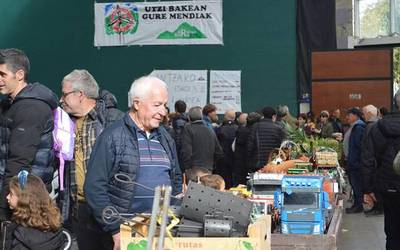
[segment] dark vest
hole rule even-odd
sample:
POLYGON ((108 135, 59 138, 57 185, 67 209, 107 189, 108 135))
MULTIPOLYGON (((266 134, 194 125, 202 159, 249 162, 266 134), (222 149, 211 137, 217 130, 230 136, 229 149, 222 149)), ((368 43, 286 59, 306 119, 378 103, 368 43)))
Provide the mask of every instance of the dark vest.
MULTIPOLYGON (((54 169, 53 164, 54 157, 53 140, 52 132, 54 127, 54 123, 53 119, 49 119, 46 123, 38 145, 37 151, 33 162, 31 166, 25 166, 31 168, 31 172, 42 179, 45 184, 48 185, 50 184, 53 178, 53 173, 54 169)), ((1 189, 4 178, 7 162, 9 151, 9 139, 11 134, 10 130, 12 129, 12 122, 10 119, 3 116, 0 122, 0 137, 1 141, 0 148, 0 174, 2 178, 0 178, 1 183, 0 188, 1 189)))
MULTIPOLYGON (((135 185, 121 183, 115 179, 115 174, 124 174, 130 177, 134 181, 137 177, 139 169, 140 161, 139 151, 136 132, 134 126, 131 126, 132 121, 129 120, 127 115, 123 120, 124 126, 118 130, 114 130, 114 134, 116 132, 113 136, 117 142, 115 145, 116 159, 112 170, 109 174, 110 183, 108 191, 110 199, 113 205, 117 207, 118 211, 123 213, 130 212, 132 202, 134 197, 135 185)), ((178 159, 176 158, 175 147, 173 140, 162 126, 157 129, 157 136, 159 141, 164 148, 171 162, 171 171, 170 175, 172 184, 173 192, 174 193, 180 192, 180 187, 174 186, 174 183, 180 183, 181 179, 176 180, 180 174, 178 159)))

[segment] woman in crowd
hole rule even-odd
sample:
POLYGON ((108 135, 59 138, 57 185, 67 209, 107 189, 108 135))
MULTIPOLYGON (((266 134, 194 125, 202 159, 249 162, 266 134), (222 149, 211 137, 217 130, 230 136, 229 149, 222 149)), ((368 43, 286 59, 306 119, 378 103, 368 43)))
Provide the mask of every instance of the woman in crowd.
POLYGON ((303 131, 307 122, 307 115, 303 113, 300 113, 297 118, 297 123, 296 121, 297 129, 303 131))
POLYGON ((329 117, 329 112, 325 110, 320 113, 319 122, 317 126, 317 129, 314 130, 315 133, 320 134, 318 135, 322 138, 331 138, 333 133, 333 128, 332 124, 328 121, 329 117))
POLYGON ((304 130, 306 134, 306 135, 311 136, 314 132, 316 126, 315 123, 315 119, 313 113, 311 113, 311 112, 307 114, 306 119, 306 123, 304 125, 304 130))

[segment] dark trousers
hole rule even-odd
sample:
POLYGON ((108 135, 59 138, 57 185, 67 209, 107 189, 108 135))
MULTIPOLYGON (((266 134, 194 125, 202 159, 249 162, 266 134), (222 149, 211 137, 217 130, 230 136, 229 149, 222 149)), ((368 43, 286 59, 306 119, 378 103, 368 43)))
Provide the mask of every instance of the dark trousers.
POLYGON ((72 214, 72 226, 73 232, 77 238, 79 249, 86 250, 113 250, 113 243, 112 236, 108 233, 104 232, 99 224, 95 220, 92 215, 89 211, 87 204, 84 202, 79 202, 77 206, 74 210, 72 214))
MULTIPOLYGON (((373 209, 380 211, 383 211, 383 207, 382 194, 381 189, 375 186, 373 189, 374 194, 376 199, 376 201, 373 207, 373 209)), ((373 183, 377 183, 377 176, 375 172, 374 180, 373 183)))
POLYGON ((352 188, 354 196, 354 205, 352 206, 358 207, 362 207, 363 201, 362 181, 362 177, 360 172, 358 171, 348 171, 347 173, 349 178, 350 184, 352 188))
POLYGON ((217 164, 217 166, 214 172, 214 173, 219 175, 224 179, 225 185, 225 189, 229 190, 232 186, 232 170, 229 168, 232 168, 232 163, 230 166, 229 162, 225 161, 220 162, 222 163, 217 164))
POLYGON ((386 250, 396 250, 400 249, 400 193, 382 193, 384 213, 384 228, 386 236, 386 250))

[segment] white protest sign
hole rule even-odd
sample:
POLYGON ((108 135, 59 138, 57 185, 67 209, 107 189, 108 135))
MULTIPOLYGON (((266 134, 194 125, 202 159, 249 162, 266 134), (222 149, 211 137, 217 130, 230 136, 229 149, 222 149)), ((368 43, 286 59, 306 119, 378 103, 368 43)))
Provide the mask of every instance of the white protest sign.
POLYGON ((150 75, 155 76, 167 83, 168 87, 168 95, 169 93, 168 106, 172 112, 174 109, 174 105, 177 100, 182 100, 186 103, 188 108, 195 106, 199 106, 203 107, 206 103, 207 99, 207 70, 154 70, 150 75))
POLYGON ((212 70, 210 73, 210 102, 218 107, 217 112, 219 114, 224 114, 228 110, 232 109, 236 111, 241 111, 241 71, 225 71, 212 70))

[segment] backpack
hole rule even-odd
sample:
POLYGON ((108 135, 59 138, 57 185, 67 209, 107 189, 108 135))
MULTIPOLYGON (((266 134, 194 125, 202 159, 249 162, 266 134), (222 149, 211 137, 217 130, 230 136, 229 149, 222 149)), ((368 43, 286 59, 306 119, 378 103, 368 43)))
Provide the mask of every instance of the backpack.
POLYGON ((399 150, 396 155, 393 161, 393 168, 396 174, 400 175, 400 150, 399 150))
POLYGON ((54 111, 54 126, 53 135, 55 156, 59 159, 60 164, 59 165, 59 177, 60 182, 59 184, 61 192, 64 190, 64 175, 65 161, 73 160, 74 152, 74 136, 75 124, 64 110, 58 107, 54 111))

